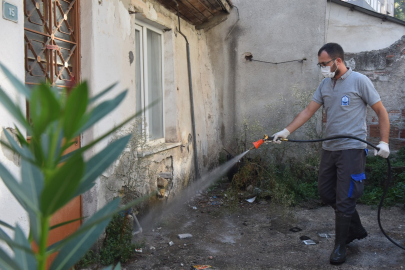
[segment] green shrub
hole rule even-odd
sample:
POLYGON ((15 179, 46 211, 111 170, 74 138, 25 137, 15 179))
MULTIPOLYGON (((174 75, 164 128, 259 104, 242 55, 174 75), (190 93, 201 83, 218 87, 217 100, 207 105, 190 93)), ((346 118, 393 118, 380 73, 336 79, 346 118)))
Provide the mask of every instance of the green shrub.
MULTIPOLYGON (((387 184, 386 180, 388 175, 387 166, 387 161, 379 157, 373 157, 375 156, 367 158, 366 169, 366 179, 364 192, 363 196, 359 200, 359 202, 369 205, 379 205, 383 192, 383 191, 387 184)), ((403 147, 396 153, 391 155, 390 159, 392 170, 392 178, 389 185, 384 202, 384 206, 392 206, 398 203, 405 203, 405 147, 403 147)))
POLYGON ((136 245, 131 243, 132 235, 132 226, 130 220, 126 217, 122 216, 119 214, 114 216, 110 223, 108 225, 106 229, 106 235, 103 244, 102 248, 100 250, 100 260, 101 264, 106 265, 112 264, 118 261, 123 262, 127 262, 135 252, 136 245))

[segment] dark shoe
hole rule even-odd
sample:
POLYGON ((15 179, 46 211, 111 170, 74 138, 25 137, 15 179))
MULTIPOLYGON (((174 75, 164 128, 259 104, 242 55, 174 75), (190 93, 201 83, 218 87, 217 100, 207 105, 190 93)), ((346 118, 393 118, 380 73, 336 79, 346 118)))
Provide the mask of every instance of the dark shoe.
POLYGON ((335 245, 332 252, 330 256, 330 263, 335 265, 344 263, 346 259, 346 242, 348 235, 350 223, 352 216, 352 215, 345 214, 340 212, 336 211, 335 226, 335 245))
POLYGON ((354 213, 353 213, 349 229, 348 238, 347 236, 346 244, 348 244, 357 239, 360 240, 368 236, 367 232, 363 226, 362 226, 358 212, 356 209, 354 213))

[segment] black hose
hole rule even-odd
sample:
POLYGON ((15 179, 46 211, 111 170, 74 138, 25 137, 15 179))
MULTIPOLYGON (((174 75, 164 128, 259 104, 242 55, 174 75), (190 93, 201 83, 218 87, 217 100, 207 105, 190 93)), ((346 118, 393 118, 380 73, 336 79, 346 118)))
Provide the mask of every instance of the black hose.
MULTIPOLYGON (((380 219, 381 210, 389 185, 391 181, 392 176, 391 165, 389 158, 386 158, 387 162, 388 170, 388 175, 386 183, 378 208, 378 214, 377 218, 379 227, 384 236, 395 245, 400 248, 405 250, 405 247, 401 245, 396 242, 391 238, 390 238, 384 230, 381 224, 381 217, 380 219)), ((378 150, 379 150, 379 148, 371 143, 356 137, 342 135, 344 136, 336 136, 322 139, 310 140, 294 140, 286 139, 286 141, 291 142, 307 143, 312 142, 319 142, 337 139, 348 138, 357 140, 367 144, 372 147, 378 150)), ((269 138, 268 140, 272 139, 274 138, 269 138)))

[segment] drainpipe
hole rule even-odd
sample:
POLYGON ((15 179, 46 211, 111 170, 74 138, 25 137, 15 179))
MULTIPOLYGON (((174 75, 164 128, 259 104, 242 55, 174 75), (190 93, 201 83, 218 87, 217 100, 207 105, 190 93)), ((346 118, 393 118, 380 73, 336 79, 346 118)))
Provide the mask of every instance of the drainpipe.
POLYGON ((187 59, 189 87, 190 103, 191 119, 192 123, 193 141, 194 155, 195 177, 196 181, 199 177, 198 158, 197 152, 196 133, 195 125, 194 106, 193 97, 192 78, 191 69, 190 52, 189 43, 187 38, 181 31, 178 2, 176 0, 172 0, 176 3, 177 9, 178 22, 179 26, 178 33, 180 33, 184 38, 186 42, 187 59))

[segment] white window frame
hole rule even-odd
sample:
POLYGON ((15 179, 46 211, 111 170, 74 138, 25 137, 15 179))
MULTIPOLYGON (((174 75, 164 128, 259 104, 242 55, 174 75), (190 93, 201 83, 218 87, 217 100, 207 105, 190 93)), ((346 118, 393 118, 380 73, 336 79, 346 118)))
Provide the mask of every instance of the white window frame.
MULTIPOLYGON (((156 33, 160 34, 161 38, 161 52, 162 60, 161 58, 162 68, 161 72, 162 74, 162 79, 161 83, 162 87, 162 94, 163 100, 164 98, 164 62, 164 38, 163 31, 157 28, 143 22, 136 20, 135 25, 135 30, 138 30, 140 33, 140 40, 141 46, 140 51, 141 59, 140 63, 141 67, 141 78, 136 78, 136 80, 141 79, 142 116, 142 129, 145 133, 146 138, 147 142, 151 145, 160 144, 165 142, 165 111, 164 100, 162 101, 162 110, 163 132, 163 137, 158 139, 150 140, 149 129, 147 125, 149 122, 149 115, 145 110, 146 104, 149 104, 148 95, 147 96, 148 86, 148 82, 147 78, 148 74, 148 65, 146 57, 147 55, 147 31, 148 29, 156 33)), ((136 46, 139 44, 135 44, 136 46)))

